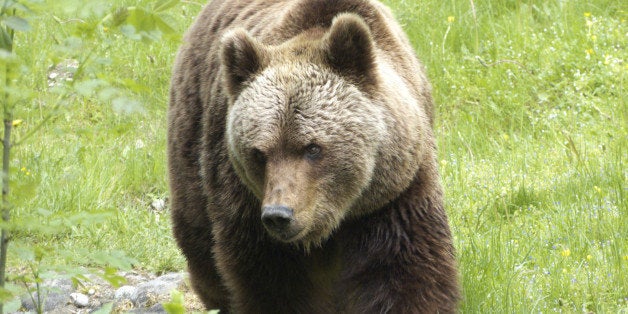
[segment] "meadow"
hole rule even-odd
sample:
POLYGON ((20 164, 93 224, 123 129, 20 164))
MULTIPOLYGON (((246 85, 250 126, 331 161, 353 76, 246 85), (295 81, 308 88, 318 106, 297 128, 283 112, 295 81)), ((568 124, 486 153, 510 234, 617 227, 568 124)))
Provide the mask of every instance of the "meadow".
MULTIPOLYGON (((461 313, 516 313, 547 312, 628 313, 628 109, 626 87, 628 79, 628 4, 618 0, 504 0, 486 1, 386 0, 411 40, 430 77, 437 106, 436 134, 438 138, 440 167, 450 221, 455 239, 464 298, 460 306, 461 313)), ((44 271, 60 269, 126 267, 157 273, 185 270, 185 263, 171 235, 168 211, 150 207, 153 201, 168 199, 165 146, 168 91, 171 66, 182 34, 202 7, 198 2, 183 1, 162 14, 174 31, 168 34, 136 33, 95 22, 121 6, 150 6, 153 1, 89 1, 67 0, 30 15, 31 30, 15 37, 15 52, 19 65, 14 85, 29 92, 17 99, 13 114, 15 145, 11 160, 12 241, 9 248, 9 278, 37 269, 44 271), (59 92, 49 77, 53 67, 68 60, 86 61, 70 93, 59 92), (94 25, 87 35, 80 30, 82 25, 94 25)))

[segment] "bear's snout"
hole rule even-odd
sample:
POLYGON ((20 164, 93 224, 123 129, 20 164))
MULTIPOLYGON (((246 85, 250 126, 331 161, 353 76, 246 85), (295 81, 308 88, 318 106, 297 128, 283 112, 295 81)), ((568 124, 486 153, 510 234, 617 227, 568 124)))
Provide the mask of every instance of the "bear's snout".
POLYGON ((298 232, 295 227, 294 210, 289 207, 281 205, 271 205, 269 206, 263 206, 261 218, 263 224, 268 231, 273 235, 284 241, 294 237, 298 232))

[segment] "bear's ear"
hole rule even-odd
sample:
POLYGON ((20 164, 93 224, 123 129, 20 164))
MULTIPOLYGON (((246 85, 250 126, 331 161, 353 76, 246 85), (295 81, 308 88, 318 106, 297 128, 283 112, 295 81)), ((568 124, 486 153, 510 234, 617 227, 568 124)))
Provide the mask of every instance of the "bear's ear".
POLYGON ((330 29, 323 40, 323 46, 327 63, 340 74, 348 77, 358 84, 363 85, 374 84, 376 77, 374 74, 375 68, 375 50, 373 39, 368 25, 358 15, 349 13, 344 13, 335 17, 333 21, 330 29))
POLYGON ((238 29, 229 32, 224 35, 221 42, 222 46, 221 55, 224 73, 224 78, 227 89, 231 96, 237 95, 241 92, 243 84, 255 74, 260 72, 264 67, 266 62, 265 47, 255 39, 250 36, 244 29, 238 29))

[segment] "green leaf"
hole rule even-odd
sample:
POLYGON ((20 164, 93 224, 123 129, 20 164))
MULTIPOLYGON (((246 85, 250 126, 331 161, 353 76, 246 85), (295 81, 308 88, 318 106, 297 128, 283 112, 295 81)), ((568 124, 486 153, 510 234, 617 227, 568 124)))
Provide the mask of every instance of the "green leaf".
POLYGON ((181 2, 180 0, 161 0, 157 2, 156 3, 153 10, 153 11, 157 13, 160 12, 167 10, 175 6, 181 2))
POLYGON ((23 201, 36 197, 38 188, 41 182, 37 179, 32 179, 28 178, 30 179, 25 179, 20 181, 14 182, 14 186, 12 192, 14 196, 14 200, 15 204, 19 206, 23 201))
POLYGON ((113 309, 113 303, 107 303, 99 309, 90 313, 94 314, 107 314, 112 313, 113 309))
POLYGON ((150 90, 147 86, 140 83, 139 81, 131 79, 122 79, 124 80, 121 80, 117 81, 127 89, 135 93, 151 92, 150 91, 150 90))
POLYGON ((129 8, 126 23, 133 26, 138 32, 144 31, 145 32, 150 33, 158 30, 159 31, 167 34, 174 33, 175 29, 172 25, 161 16, 145 10, 141 8, 129 8))
POLYGON ((103 102, 111 100, 115 98, 121 94, 121 90, 115 87, 106 87, 104 88, 98 92, 98 99, 103 102))
POLYGON ((14 245, 12 249, 17 254, 19 259, 23 261, 34 261, 35 259, 35 253, 33 249, 25 246, 18 245, 14 245))
POLYGON ((12 300, 3 304, 3 311, 6 313, 13 313, 18 312, 18 311, 21 307, 21 301, 18 297, 17 299, 12 300))
POLYGON ((90 80, 86 80, 78 82, 74 85, 75 89, 76 92, 81 95, 87 97, 91 96, 91 95, 99 89, 107 85, 107 82, 103 80, 97 79, 92 79, 90 80))
POLYGON ((133 40, 140 41, 142 38, 142 36, 136 32, 136 28, 132 25, 125 25, 121 27, 120 30, 122 33, 124 35, 130 39, 133 40))
POLYGON ((2 49, 8 52, 12 52, 12 45, 13 41, 12 36, 8 33, 7 29, 2 27, 1 29, 0 27, 0 49, 2 49))
POLYGON ((118 274, 116 268, 108 267, 105 268, 105 273, 101 275, 101 279, 102 278, 108 282, 114 287, 118 287, 126 283, 126 279, 125 277, 118 274))
POLYGON ((113 214, 112 212, 100 212, 96 211, 90 212, 85 211, 66 215, 64 218, 69 222, 70 226, 81 225, 88 225, 101 223, 105 223, 113 214))
POLYGON ((175 290, 174 289, 171 293, 171 297, 170 302, 163 304, 163 306, 166 312, 170 314, 185 314, 184 299, 183 293, 179 291, 175 290))
POLYGON ((132 265, 137 263, 137 261, 131 258, 126 256, 124 252, 117 251, 105 252, 94 252, 89 256, 92 262, 101 265, 108 265, 107 270, 112 269, 114 274, 116 269, 128 269, 132 268, 132 265))
POLYGON ((125 114, 136 113, 144 113, 145 110, 139 101, 125 97, 117 97, 112 102, 112 106, 115 111, 119 113, 125 114))
POLYGON ((24 19, 20 17, 16 16, 8 16, 2 19, 3 24, 7 26, 7 27, 17 31, 27 31, 31 30, 31 27, 29 23, 24 19))
POLYGON ((159 30, 166 34, 172 34, 176 32, 175 27, 163 17, 158 15, 152 15, 153 20, 154 19, 155 23, 159 30))
MULTIPOLYGON (((7 8, 14 9, 18 11, 29 13, 33 11, 27 6, 19 2, 11 1, 12 2, 7 5, 7 8)), ((43 2, 44 1, 39 1, 27 0, 24 2, 30 2, 30 4, 39 4, 43 2)))
POLYGON ((13 293, 7 289, 0 287, 0 301, 4 301, 9 300, 12 298, 13 298, 13 293))

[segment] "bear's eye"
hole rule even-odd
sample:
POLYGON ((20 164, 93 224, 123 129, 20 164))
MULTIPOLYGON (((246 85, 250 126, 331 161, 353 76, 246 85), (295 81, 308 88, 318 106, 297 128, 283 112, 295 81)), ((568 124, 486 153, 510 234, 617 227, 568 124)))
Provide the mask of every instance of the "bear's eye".
POLYGON ((266 162, 266 155, 260 150, 256 148, 254 148, 252 152, 252 154, 254 161, 260 164, 265 164, 266 162))
POLYGON ((321 158, 322 156, 322 149, 319 145, 315 144, 309 144, 305 149, 305 155, 308 159, 313 160, 317 160, 321 158))

